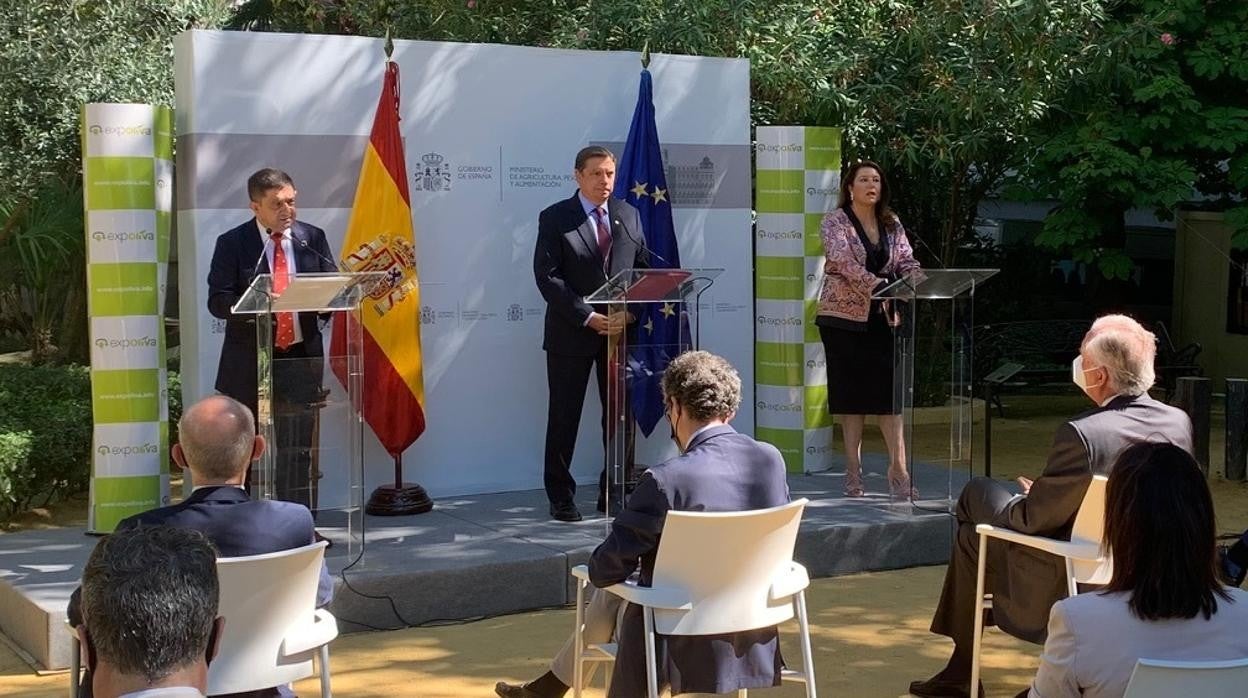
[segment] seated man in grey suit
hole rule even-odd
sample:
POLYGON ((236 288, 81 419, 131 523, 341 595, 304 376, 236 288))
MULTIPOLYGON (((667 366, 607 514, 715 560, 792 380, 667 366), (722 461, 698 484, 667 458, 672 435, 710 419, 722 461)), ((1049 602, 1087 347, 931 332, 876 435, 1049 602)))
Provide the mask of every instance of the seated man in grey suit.
POLYGON ((224 619, 217 617, 219 590, 213 545, 201 532, 169 527, 128 529, 102 539, 92 552, 84 569, 82 588, 84 622, 76 627, 94 696, 101 698, 172 697, 189 698, 205 695, 208 664, 215 655, 224 619))
MULTIPOLYGON (((964 488, 956 508, 958 527, 940 600, 930 630, 953 639, 956 647, 946 667, 932 678, 911 683, 909 693, 923 697, 968 696, 973 638, 978 546, 977 524, 986 523, 1029 534, 1069 540, 1075 517, 1093 475, 1107 475, 1121 452, 1132 444, 1144 441, 1170 442, 1191 453, 1192 427, 1186 413, 1150 398, 1146 392, 1154 383, 1155 336, 1128 316, 1110 315, 1099 318, 1085 336, 1072 368, 1072 379, 1097 406, 1063 424, 1057 431, 1043 473, 1034 481, 1019 477, 1022 494, 1012 494, 1002 483, 988 478, 975 478, 964 488)), ((1012 635, 1034 643, 1044 643, 1050 608, 1066 594, 1064 563, 1060 558, 1029 548, 993 541, 988 550, 985 592, 994 595, 990 620, 1012 635)))
MULTIPOLYGON (((172 447, 172 457, 184 470, 189 471, 193 487, 192 493, 180 503, 137 514, 120 521, 116 530, 163 525, 202 531, 216 547, 221 557, 238 557, 276 552, 310 545, 317 540, 310 511, 303 505, 287 501, 252 500, 243 488, 249 465, 260 457, 266 445, 264 438, 257 435, 250 409, 233 398, 218 394, 204 399, 187 408, 179 421, 179 442, 172 447)), ((326 606, 332 598, 333 582, 323 563, 317 595, 317 606, 326 606)), ((76 626, 80 621, 77 590, 70 601, 68 612, 70 622, 76 626)))
MULTIPOLYGON (((673 436, 682 454, 646 471, 623 510, 614 520, 608 538, 593 552, 589 564, 591 582, 600 588, 623 582, 639 570, 641 585, 649 585, 667 511, 742 511, 780 506, 789 500, 784 462, 777 448, 736 432, 729 424, 741 401, 741 381, 736 371, 721 357, 699 351, 682 354, 668 365, 661 383, 673 436)), ((672 693, 721 693, 780 684, 782 661, 775 627, 743 633, 693 637, 659 637, 659 685, 671 684, 672 693)), ((646 673, 641 609, 630 605, 624 608, 619 625, 617 658, 608 698, 635 698, 646 694, 646 673)), ((507 698, 555 698, 565 695, 573 676, 573 646, 570 638, 545 675, 524 685, 496 684, 496 693, 507 698)), ((584 642, 607 643, 616 629, 621 602, 614 594, 594 590, 585 615, 584 642)))

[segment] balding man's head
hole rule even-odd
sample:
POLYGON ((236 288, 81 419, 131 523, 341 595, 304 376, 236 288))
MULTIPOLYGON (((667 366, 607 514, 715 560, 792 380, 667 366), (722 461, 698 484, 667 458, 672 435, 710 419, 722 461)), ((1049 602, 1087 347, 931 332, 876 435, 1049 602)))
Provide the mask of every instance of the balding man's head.
POLYGON ((1110 396, 1115 393, 1134 396, 1144 394, 1155 382, 1154 363, 1156 352, 1156 336, 1144 328, 1136 320, 1124 315, 1106 315, 1096 320, 1082 341, 1081 350, 1085 357, 1085 368, 1100 367, 1105 368, 1110 396))
POLYGON ((263 439, 257 439, 252 413, 245 405, 227 396, 218 395, 203 399, 185 410, 178 424, 179 441, 175 448, 175 458, 191 471, 195 485, 216 484, 238 479, 244 474, 249 464, 263 449, 263 439))

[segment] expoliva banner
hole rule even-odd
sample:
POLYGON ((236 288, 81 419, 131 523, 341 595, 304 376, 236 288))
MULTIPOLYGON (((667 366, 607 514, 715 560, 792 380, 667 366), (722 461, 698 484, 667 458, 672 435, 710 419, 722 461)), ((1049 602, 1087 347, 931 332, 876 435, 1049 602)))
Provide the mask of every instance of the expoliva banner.
POLYGON ((122 518, 169 502, 167 375, 163 318, 172 212, 172 144, 173 112, 169 107, 138 104, 85 104, 81 115, 93 423, 92 466, 88 530, 100 533, 110 532, 122 518))
POLYGON ((823 215, 836 205, 841 165, 841 129, 828 127, 760 126, 755 131, 755 207, 757 213, 755 231, 755 330, 756 437, 774 444, 782 453, 789 471, 798 473, 825 470, 831 467, 832 421, 827 411, 827 384, 824 351, 813 318, 823 271, 823 250, 820 227, 823 215))

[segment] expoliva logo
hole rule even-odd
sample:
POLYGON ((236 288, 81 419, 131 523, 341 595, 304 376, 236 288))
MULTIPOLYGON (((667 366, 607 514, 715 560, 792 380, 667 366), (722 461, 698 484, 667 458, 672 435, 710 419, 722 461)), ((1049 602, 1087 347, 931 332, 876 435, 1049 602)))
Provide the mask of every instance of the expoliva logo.
POLYGON ((129 126, 92 124, 87 130, 91 135, 114 136, 150 136, 152 132, 150 127, 135 125, 129 126))
POLYGON ((118 339, 112 338, 99 338, 95 340, 95 345, 101 349, 157 348, 158 343, 155 337, 147 336, 143 337, 125 338, 118 339))
POLYGON ((803 232, 796 230, 774 231, 769 230, 759 227, 757 230, 757 235, 759 239, 768 240, 799 240, 803 239, 803 232))
POLYGON ((806 453, 812 456, 823 455, 832 450, 832 447, 828 445, 814 446, 813 445, 806 448, 806 453))
POLYGON ((790 152, 799 153, 803 151, 803 146, 800 144, 768 144, 758 143, 756 146, 756 152, 790 152))
POLYGON ((122 231, 106 232, 97 230, 92 233, 91 238, 98 242, 117 242, 122 243, 140 241, 154 241, 155 237, 154 233, 146 230, 130 231, 122 231))
POLYGON ((836 188, 809 187, 805 190, 808 196, 814 196, 818 195, 823 196, 829 196, 838 194, 839 190, 836 188))
POLYGON ((802 412, 803 409, 801 403, 783 403, 769 402, 760 400, 756 402, 756 409, 760 411, 787 412, 802 412))
POLYGON ((99 456, 119 456, 152 455, 158 453, 159 449, 159 444, 149 443, 138 445, 129 445, 119 446, 103 444, 97 447, 96 451, 99 456))
POLYGON ((759 325, 770 326, 802 326, 802 319, 797 317, 775 317, 763 315, 758 315, 756 319, 759 325))

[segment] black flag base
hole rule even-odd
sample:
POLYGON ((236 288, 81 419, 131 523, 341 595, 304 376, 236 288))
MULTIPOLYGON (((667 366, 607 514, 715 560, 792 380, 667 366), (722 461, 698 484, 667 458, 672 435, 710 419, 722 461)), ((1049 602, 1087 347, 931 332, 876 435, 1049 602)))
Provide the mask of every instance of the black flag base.
POLYGON ((427 513, 432 510, 434 506, 425 489, 419 484, 404 482, 397 486, 392 484, 379 487, 372 493, 365 507, 365 512, 370 515, 379 516, 403 516, 427 513))

